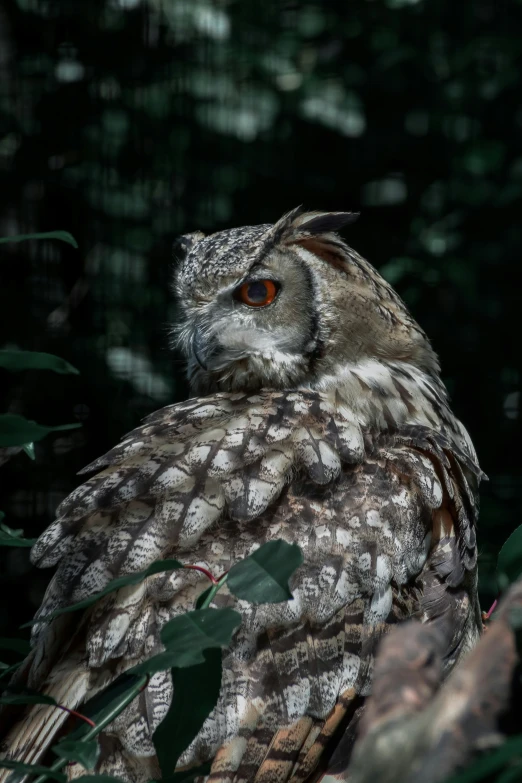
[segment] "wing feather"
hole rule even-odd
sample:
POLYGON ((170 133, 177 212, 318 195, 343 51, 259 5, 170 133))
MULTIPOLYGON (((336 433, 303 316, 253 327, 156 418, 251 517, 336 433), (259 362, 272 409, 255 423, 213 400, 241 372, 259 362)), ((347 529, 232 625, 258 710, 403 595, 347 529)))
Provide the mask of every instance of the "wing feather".
MULTIPOLYGON (((159 558, 174 557, 186 565, 198 563, 218 575, 265 542, 280 538, 300 545, 306 561, 292 579, 293 601, 255 606, 238 600, 224 587, 216 597, 214 606, 237 606, 244 622, 223 658, 223 684, 218 704, 180 760, 180 769, 214 758, 211 780, 301 782, 331 755, 337 769, 347 762, 362 697, 369 693, 376 645, 391 626, 413 615, 448 626, 447 662, 453 661, 469 646, 477 627, 474 601, 476 488, 481 471, 443 435, 421 426, 383 433, 363 432, 348 409, 326 393, 265 391, 255 395, 219 394, 166 408, 151 417, 87 469, 100 471, 61 503, 58 520, 42 535, 31 553, 35 565, 58 565, 38 616, 95 594, 116 577, 142 570, 159 558)), ((75 660, 78 672, 88 672, 83 699, 161 647, 160 631, 165 621, 190 609, 207 584, 194 570, 177 570, 110 593, 88 609, 74 626, 69 615, 34 626, 34 660, 29 676, 32 686, 45 690, 62 667, 75 660), (71 628, 66 647, 59 644, 71 628)), ((173 697, 170 673, 160 673, 104 734, 99 770, 139 783, 149 779, 154 765, 152 735, 173 697)), ((30 728, 35 712, 8 739, 11 749, 29 748, 18 737, 38 736, 31 759, 44 752, 52 736, 30 728)))

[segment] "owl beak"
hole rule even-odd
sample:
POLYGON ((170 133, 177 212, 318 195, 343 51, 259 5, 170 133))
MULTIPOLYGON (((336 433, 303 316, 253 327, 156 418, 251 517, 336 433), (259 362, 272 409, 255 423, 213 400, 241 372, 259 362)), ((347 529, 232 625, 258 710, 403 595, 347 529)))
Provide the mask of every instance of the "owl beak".
POLYGON ((249 355, 243 346, 233 347, 229 345, 224 345, 220 343, 215 335, 209 335, 208 330, 197 328, 193 332, 191 348, 193 357, 200 368, 206 372, 218 372, 226 369, 229 365, 242 359, 249 355))

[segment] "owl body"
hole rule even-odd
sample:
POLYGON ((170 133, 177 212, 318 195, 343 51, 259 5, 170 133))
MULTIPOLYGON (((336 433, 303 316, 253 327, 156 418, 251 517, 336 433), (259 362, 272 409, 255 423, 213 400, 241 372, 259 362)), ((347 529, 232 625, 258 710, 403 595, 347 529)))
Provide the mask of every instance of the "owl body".
MULTIPOLYGON (((345 213, 303 213, 296 209, 273 225, 234 229, 208 237, 189 235, 182 240, 184 255, 175 280, 183 318, 176 335, 187 356, 189 379, 197 398, 157 411, 109 453, 85 469, 99 471, 64 501, 52 526, 39 538, 31 557, 40 566, 58 565, 38 617, 94 594, 117 576, 141 571, 156 560, 174 557, 186 565, 200 565, 218 576, 267 541, 279 539, 300 545, 305 560, 292 579, 293 600, 279 604, 252 605, 233 596, 224 586, 211 605, 235 607, 243 622, 223 657, 223 678, 218 703, 177 765, 181 769, 212 760, 211 781, 304 781, 320 769, 342 775, 348 763, 356 725, 371 685, 373 661, 378 642, 392 625, 413 616, 439 626, 447 644, 445 663, 447 671, 474 644, 481 627, 476 588, 476 494, 481 475, 469 436, 449 408, 436 357, 426 337, 387 282, 334 233, 352 217, 345 213)), ((85 611, 79 623, 68 614, 34 626, 33 653, 23 671, 28 683, 74 709, 129 668, 162 649, 159 633, 165 622, 190 609, 207 585, 199 572, 179 570, 160 574, 106 596, 85 611)), ((160 776, 151 736, 167 712, 173 696, 169 671, 153 675, 145 691, 103 732, 98 770, 138 783, 160 776)), ((61 727, 62 714, 38 705, 10 733, 5 744, 10 757, 35 762, 61 727)))

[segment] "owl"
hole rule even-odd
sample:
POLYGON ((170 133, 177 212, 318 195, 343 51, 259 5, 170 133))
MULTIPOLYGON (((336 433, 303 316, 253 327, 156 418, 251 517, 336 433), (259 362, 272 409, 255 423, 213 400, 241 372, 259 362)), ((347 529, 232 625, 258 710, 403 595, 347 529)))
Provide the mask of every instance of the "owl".
MULTIPOLYGON (((437 627, 444 641, 443 668, 448 672, 474 644, 482 628, 477 593, 475 524, 480 471, 470 437, 451 411, 434 349, 397 294, 373 267, 342 240, 337 232, 356 218, 352 213, 303 212, 299 207, 272 224, 229 229, 207 236, 197 232, 181 238, 175 285, 181 315, 175 338, 185 354, 193 399, 161 409, 85 470, 95 474, 60 504, 56 520, 35 543, 31 556, 36 567, 57 567, 36 619, 99 592, 114 578, 141 571, 157 560, 171 558, 221 574, 266 542, 278 539, 300 546, 304 560, 291 579, 292 601, 252 605, 222 588, 211 606, 236 608, 243 621, 222 657, 223 677, 217 704, 177 764, 183 770, 211 761, 211 783, 302 783, 326 773, 344 777, 358 722, 371 689, 374 658, 379 641, 395 624, 412 617, 437 627)), ((101 598, 80 615, 65 614, 34 626, 32 651, 19 675, 23 682, 74 710, 133 666, 163 649, 159 632, 166 622, 192 608, 208 582, 193 569, 153 575, 101 598)), ((173 693, 171 672, 154 674, 141 694, 103 731, 96 770, 135 783, 160 777, 152 736, 169 709, 173 693)), ((9 730, 3 746, 8 757, 35 764, 63 731, 67 713, 36 704, 9 730)), ((68 768, 70 778, 83 772, 74 765, 68 768)))

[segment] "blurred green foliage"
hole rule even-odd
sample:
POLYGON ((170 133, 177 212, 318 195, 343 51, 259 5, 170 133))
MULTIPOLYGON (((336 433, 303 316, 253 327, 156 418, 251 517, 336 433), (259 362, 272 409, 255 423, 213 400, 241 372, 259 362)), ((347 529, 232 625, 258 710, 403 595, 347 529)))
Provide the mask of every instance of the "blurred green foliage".
MULTIPOLYGON (((520 35, 522 31, 522 3, 478 0, 471 4, 438 0, 266 1, 213 0, 5 0, 0 8, 0 237, 65 226, 75 237, 80 249, 56 242, 5 244, 0 249, 0 348, 34 350, 62 356, 81 374, 35 379, 29 371, 10 374, 0 368, 1 409, 53 426, 75 420, 84 426, 36 443, 34 464, 21 454, 2 467, 2 509, 33 538, 51 521, 57 504, 78 482, 75 472, 104 451, 151 410, 188 395, 180 359, 169 350, 169 328, 176 315, 170 291, 173 240, 182 232, 272 221, 300 202, 311 208, 361 210, 361 220, 345 235, 398 289, 437 347, 455 410, 471 432, 489 483, 484 485, 479 536, 482 593, 486 609, 496 594, 494 567, 498 550, 521 517, 520 288, 516 283, 522 239, 519 217, 522 199, 520 35)), ((29 570, 26 551, 4 549, 0 585, 8 583, 25 604, 0 608, 0 623, 12 634, 20 618, 33 615, 49 574, 29 570)))

